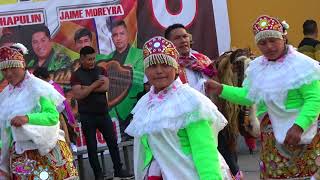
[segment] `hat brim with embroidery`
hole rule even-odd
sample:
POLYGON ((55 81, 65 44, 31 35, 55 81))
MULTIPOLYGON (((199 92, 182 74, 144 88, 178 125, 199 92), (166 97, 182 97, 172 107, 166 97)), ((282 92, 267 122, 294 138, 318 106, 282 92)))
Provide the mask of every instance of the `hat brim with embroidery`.
POLYGON ((178 65, 177 60, 179 56, 179 54, 174 45, 172 42, 160 36, 157 36, 152 38, 145 43, 143 47, 144 67, 146 70, 149 66, 157 64, 166 64, 178 70, 178 65))
POLYGON ((8 46, 2 47, 0 49, 0 70, 11 68, 25 68, 25 63, 24 54, 27 54, 27 49, 22 44, 18 43, 15 44, 9 47, 8 46))
POLYGON ((285 29, 282 24, 278 19, 265 15, 261 15, 263 16, 258 17, 254 24, 253 25, 253 32, 255 36, 255 42, 257 43, 261 40, 268 38, 274 38, 283 39, 283 35, 285 35, 285 33, 284 29, 285 29))

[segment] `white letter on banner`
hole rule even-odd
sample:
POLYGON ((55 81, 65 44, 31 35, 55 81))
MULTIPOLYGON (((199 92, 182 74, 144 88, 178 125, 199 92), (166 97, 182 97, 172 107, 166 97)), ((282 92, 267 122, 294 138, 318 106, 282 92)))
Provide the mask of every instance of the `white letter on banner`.
POLYGON ((183 26, 187 26, 191 24, 194 19, 196 15, 197 7, 197 0, 180 0, 180 10, 178 13, 174 14, 168 11, 166 3, 167 3, 167 0, 152 0, 152 8, 154 16, 157 22, 164 28, 166 28, 171 25, 175 23, 179 23, 185 25, 183 26))

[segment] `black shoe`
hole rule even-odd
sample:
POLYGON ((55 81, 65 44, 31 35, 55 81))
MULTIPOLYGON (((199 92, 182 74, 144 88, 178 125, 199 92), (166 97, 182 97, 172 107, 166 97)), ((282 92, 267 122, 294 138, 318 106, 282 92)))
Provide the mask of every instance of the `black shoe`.
POLYGON ((128 171, 121 169, 121 170, 114 173, 114 178, 117 178, 121 180, 126 180, 131 179, 135 176, 133 175, 131 175, 128 171))

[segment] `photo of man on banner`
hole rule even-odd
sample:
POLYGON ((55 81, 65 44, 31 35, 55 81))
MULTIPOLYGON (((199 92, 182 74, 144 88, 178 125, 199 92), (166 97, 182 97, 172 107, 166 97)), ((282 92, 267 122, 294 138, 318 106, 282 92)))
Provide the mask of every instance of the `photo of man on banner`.
POLYGON ((110 87, 109 102, 110 110, 109 112, 111 117, 119 121, 120 127, 120 131, 123 139, 121 140, 123 141, 129 138, 123 131, 129 124, 132 117, 130 113, 137 101, 137 96, 139 92, 143 91, 143 80, 144 74, 143 65, 141 60, 143 57, 142 50, 134 47, 129 43, 129 32, 125 21, 121 20, 113 23, 112 26, 112 40, 116 48, 116 50, 109 54, 106 61, 102 61, 98 62, 98 66, 101 66, 107 69, 110 67, 115 67, 120 70, 116 73, 114 68, 109 74, 110 78, 110 87), (126 78, 120 78, 123 77, 128 77, 126 78))
POLYGON ((71 58, 61 50, 58 46, 53 46, 55 45, 52 41, 48 27, 44 25, 36 25, 38 26, 33 26, 33 30, 31 34, 31 43, 34 54, 34 57, 27 63, 27 67, 30 68, 36 69, 38 67, 44 67, 48 69, 48 71, 56 71, 60 69, 65 69, 69 67, 71 63, 71 58))

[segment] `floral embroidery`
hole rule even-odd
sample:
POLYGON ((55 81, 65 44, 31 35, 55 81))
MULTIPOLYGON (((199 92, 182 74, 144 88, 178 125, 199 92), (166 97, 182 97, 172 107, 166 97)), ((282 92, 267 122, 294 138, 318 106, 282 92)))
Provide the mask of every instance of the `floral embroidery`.
POLYGON ((28 159, 24 159, 26 160, 14 162, 12 165, 12 170, 14 174, 23 175, 30 175, 34 170, 36 161, 28 159))
POLYGON ((26 151, 23 155, 16 155, 14 151, 11 152, 11 160, 15 165, 19 162, 25 162, 21 159, 31 159, 27 161, 34 163, 34 169, 30 170, 31 174, 21 174, 13 173, 13 180, 49 180, 72 179, 78 179, 78 174, 77 170, 74 165, 72 159, 73 157, 71 152, 66 143, 62 141, 58 141, 56 147, 49 153, 51 157, 58 161, 55 162, 48 158, 48 155, 44 156, 40 156, 37 150, 26 151))
POLYGON ((38 169, 34 171, 34 180, 54 180, 53 175, 53 174, 49 169, 48 167, 40 166, 38 166, 38 169))
POLYGON ((154 107, 154 103, 163 101, 170 92, 170 94, 175 93, 173 92, 177 90, 177 87, 176 82, 175 80, 172 84, 163 90, 159 92, 156 94, 154 91, 154 87, 152 86, 149 93, 149 98, 147 103, 148 107, 148 109, 152 109, 154 107))
POLYGON ((260 167, 261 171, 261 179, 276 179, 299 178, 307 178, 313 175, 317 170, 316 161, 317 157, 320 157, 320 134, 317 134, 309 145, 303 145, 294 147, 290 147, 283 145, 277 143, 274 136, 273 132, 270 132, 271 123, 267 115, 261 122, 261 132, 262 146, 260 167))

